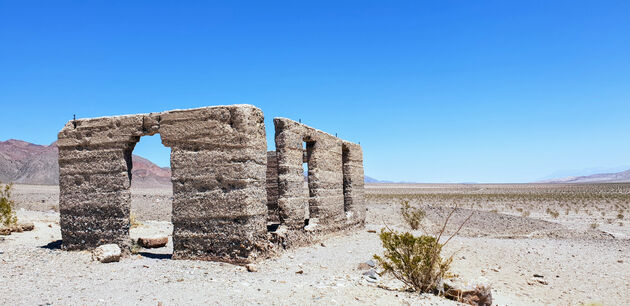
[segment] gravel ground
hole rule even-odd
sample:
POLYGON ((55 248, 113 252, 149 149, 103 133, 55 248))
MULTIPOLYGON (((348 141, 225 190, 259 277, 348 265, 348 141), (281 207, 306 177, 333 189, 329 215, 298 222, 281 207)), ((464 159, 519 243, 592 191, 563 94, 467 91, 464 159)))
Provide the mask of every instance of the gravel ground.
MULTIPOLYGON (((379 231, 384 221, 398 229, 402 227, 396 206, 369 203, 367 228, 345 235, 333 235, 324 239, 321 244, 290 250, 278 257, 256 263, 259 272, 247 272, 244 267, 221 263, 170 259, 172 243, 161 249, 143 250, 116 263, 104 264, 92 261, 90 252, 67 252, 59 249, 60 232, 57 212, 22 210, 17 214, 21 221, 35 221, 36 230, 0 237, 0 304, 127 304, 156 305, 159 301, 165 304, 372 304, 376 305, 421 304, 448 305, 457 303, 429 295, 421 295, 400 291, 401 284, 388 277, 381 277, 375 284, 366 280, 357 266, 382 250, 377 234, 369 231, 379 231)), ((568 304, 599 302, 609 305, 630 304, 630 240, 612 237, 601 231, 576 231, 555 222, 485 212, 475 213, 471 223, 446 246, 446 254, 456 253, 452 271, 463 280, 484 279, 492 285, 495 303, 515 305, 568 304), (533 279, 533 274, 540 274, 546 285, 533 279)), ((132 237, 172 233, 172 225, 166 221, 144 221, 130 232, 132 237)), ((428 210, 428 222, 438 222, 441 210, 428 210)), ((162 192, 163 196, 144 203, 167 200, 168 192, 162 192)), ((168 219, 168 215, 161 214, 156 220, 168 219)), ((48 192, 39 190, 43 197, 48 192)), ((161 192, 150 191, 152 196, 161 192)))

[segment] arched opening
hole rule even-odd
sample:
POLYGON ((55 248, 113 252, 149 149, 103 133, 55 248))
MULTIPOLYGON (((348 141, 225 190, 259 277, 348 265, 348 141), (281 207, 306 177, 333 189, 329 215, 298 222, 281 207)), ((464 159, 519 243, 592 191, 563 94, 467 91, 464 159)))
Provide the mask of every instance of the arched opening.
POLYGON ((142 255, 160 258, 169 258, 173 252, 172 236, 173 232, 172 215, 172 207, 173 191, 171 179, 170 158, 171 149, 162 145, 159 134, 151 136, 143 136, 132 150, 130 171, 131 185, 130 234, 132 241, 132 252, 137 252, 142 255), (167 242, 165 246, 161 246, 165 236, 167 242))

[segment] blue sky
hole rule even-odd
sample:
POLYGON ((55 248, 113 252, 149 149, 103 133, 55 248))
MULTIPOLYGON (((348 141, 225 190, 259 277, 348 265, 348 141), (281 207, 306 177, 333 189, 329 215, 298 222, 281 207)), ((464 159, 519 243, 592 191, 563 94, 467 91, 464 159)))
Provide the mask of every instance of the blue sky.
MULTIPOLYGON (((150 112, 224 104, 245 103, 258 106, 265 112, 269 146, 274 147, 272 117, 290 117, 354 142, 362 142, 367 175, 383 180, 429 182, 527 182, 570 169, 612 168, 630 165, 630 7, 629 1, 329 1, 176 2, 168 1, 8 1, 0 0, 0 96, 2 125, 0 129, 0 140, 15 138, 41 144, 53 143, 60 128, 75 114, 80 118, 150 112)), ((169 150, 161 146, 158 137, 144 137, 134 152, 165 166, 169 164, 169 150)))

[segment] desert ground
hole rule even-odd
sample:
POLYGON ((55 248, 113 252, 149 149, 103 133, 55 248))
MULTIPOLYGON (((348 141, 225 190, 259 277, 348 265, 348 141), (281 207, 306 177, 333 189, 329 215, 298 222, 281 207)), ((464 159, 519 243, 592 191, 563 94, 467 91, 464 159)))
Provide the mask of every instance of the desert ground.
MULTIPOLYGON (((172 243, 161 249, 142 250, 116 263, 103 264, 93 261, 88 251, 68 252, 60 249, 58 186, 15 185, 14 196, 20 221, 34 221, 35 230, 0 237, 0 304, 128 304, 155 305, 159 302, 165 304, 376 304, 380 305, 457 304, 447 299, 402 291, 402 284, 385 275, 375 281, 364 276, 358 265, 383 252, 377 233, 385 226, 397 230, 408 230, 400 215, 401 204, 405 201, 423 208, 427 213, 424 225, 430 231, 442 222, 452 207, 458 207, 446 231, 451 234, 468 215, 473 215, 459 233, 445 248, 445 255, 454 254, 452 274, 461 281, 482 281, 491 284, 494 303, 501 305, 578 305, 583 304, 630 305, 630 184, 497 184, 491 185, 461 184, 367 184, 366 189, 367 219, 365 229, 325 237, 314 245, 288 250, 277 257, 256 262, 257 272, 248 272, 244 267, 215 262, 171 260, 172 243)), ((167 189, 139 189, 133 189, 132 214, 139 224, 131 230, 131 238, 170 233, 171 190, 167 189)))

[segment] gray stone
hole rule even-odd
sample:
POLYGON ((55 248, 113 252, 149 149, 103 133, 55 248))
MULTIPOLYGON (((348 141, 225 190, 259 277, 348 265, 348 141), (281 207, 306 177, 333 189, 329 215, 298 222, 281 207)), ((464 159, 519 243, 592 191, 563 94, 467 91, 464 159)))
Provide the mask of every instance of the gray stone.
POLYGON ((108 244, 97 247, 93 250, 92 255, 93 259, 102 263, 119 262, 121 255, 121 250, 119 246, 115 244, 108 244))
POLYGON ((378 278, 378 274, 376 273, 375 269, 372 268, 362 274, 365 276, 367 276, 371 278, 376 279, 378 278))

